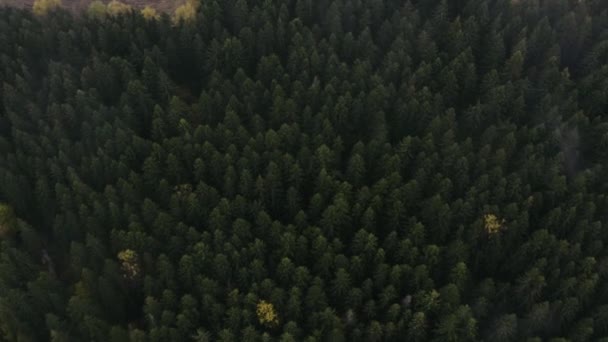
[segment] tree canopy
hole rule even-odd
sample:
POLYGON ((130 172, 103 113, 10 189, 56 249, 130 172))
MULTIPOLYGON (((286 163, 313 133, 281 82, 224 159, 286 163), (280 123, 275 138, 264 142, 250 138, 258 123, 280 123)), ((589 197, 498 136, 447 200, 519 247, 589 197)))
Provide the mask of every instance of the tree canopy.
POLYGON ((95 3, 85 15, 74 15, 49 0, 38 0, 33 11, 1 7, 0 17, 0 341, 600 341, 608 333, 608 2, 595 0, 407 0, 297 0, 275 1, 236 0, 188 2, 174 14, 136 11, 121 2, 95 3))

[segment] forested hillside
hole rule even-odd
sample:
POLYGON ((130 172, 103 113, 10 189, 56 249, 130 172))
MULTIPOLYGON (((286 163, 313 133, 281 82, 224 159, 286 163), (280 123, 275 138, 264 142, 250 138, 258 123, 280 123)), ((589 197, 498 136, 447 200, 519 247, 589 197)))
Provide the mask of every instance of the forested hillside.
POLYGON ((608 335, 608 0, 203 0, 192 20, 151 17, 130 11, 108 16, 86 14, 75 16, 59 8, 38 16, 21 9, 0 8, 0 341, 606 341, 608 335))
POLYGON ((36 7, 42 5, 47 6, 50 4, 61 7, 77 15, 81 11, 92 8, 99 8, 99 5, 118 7, 122 9, 127 8, 138 10, 149 8, 166 13, 172 13, 180 6, 191 0, 0 0, 0 6, 7 6, 19 8, 36 9, 36 7))

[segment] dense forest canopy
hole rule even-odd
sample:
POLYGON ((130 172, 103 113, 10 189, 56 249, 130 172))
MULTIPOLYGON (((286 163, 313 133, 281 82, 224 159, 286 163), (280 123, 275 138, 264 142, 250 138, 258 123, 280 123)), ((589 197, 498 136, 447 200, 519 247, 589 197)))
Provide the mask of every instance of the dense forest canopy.
POLYGON ((72 14, 56 6, 38 14, 15 8, 0 8, 0 336, 5 341, 608 341, 608 0, 205 0, 187 9, 196 13, 179 18, 123 10, 114 15, 72 14))

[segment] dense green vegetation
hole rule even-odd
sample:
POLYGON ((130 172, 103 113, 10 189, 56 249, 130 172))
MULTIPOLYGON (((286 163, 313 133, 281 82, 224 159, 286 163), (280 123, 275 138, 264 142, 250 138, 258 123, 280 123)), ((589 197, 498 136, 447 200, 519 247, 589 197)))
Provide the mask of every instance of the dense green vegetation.
POLYGON ((0 9, 0 243, 0 341, 406 341, 595 341, 608 336, 608 26, 608 2, 603 0, 334 0, 204 0, 197 8, 196 20, 175 22, 167 16, 145 18, 139 13, 73 16, 58 8, 38 17, 26 10, 0 9))

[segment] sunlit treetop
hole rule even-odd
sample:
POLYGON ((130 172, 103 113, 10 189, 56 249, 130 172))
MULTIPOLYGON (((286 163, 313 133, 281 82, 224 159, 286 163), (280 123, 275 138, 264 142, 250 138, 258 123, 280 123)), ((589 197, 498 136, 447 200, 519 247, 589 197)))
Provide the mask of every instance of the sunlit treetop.
POLYGON ((112 0, 107 6, 107 12, 111 15, 117 15, 129 12, 133 8, 129 5, 116 0, 112 0))
POLYGON ((142 16, 147 20, 157 20, 160 18, 160 14, 153 8, 149 6, 145 6, 141 11, 142 16))
POLYGON ((504 219, 500 220, 496 215, 492 214, 488 214, 484 215, 484 227, 486 232, 491 235, 496 234, 505 229, 505 221, 504 219))
POLYGON ((107 13, 107 7, 102 1, 98 0, 91 2, 87 10, 87 14, 91 17, 98 18, 104 18, 107 13))
POLYGON ((138 259, 138 255, 135 251, 128 249, 118 252, 118 259, 123 263, 121 264, 125 277, 132 279, 136 278, 140 273, 140 269, 138 259))
POLYGON ((175 9, 173 17, 173 22, 178 23, 182 21, 190 21, 195 20, 198 7, 198 2, 189 0, 187 2, 180 6, 175 9))
POLYGON ((278 316, 274 307, 273 304, 263 300, 257 304, 257 308, 256 312, 259 320, 261 324, 271 327, 279 324, 278 316))
POLYGON ((51 9, 57 8, 61 6, 61 0, 36 0, 33 5, 33 10, 36 15, 43 15, 47 14, 51 9))

